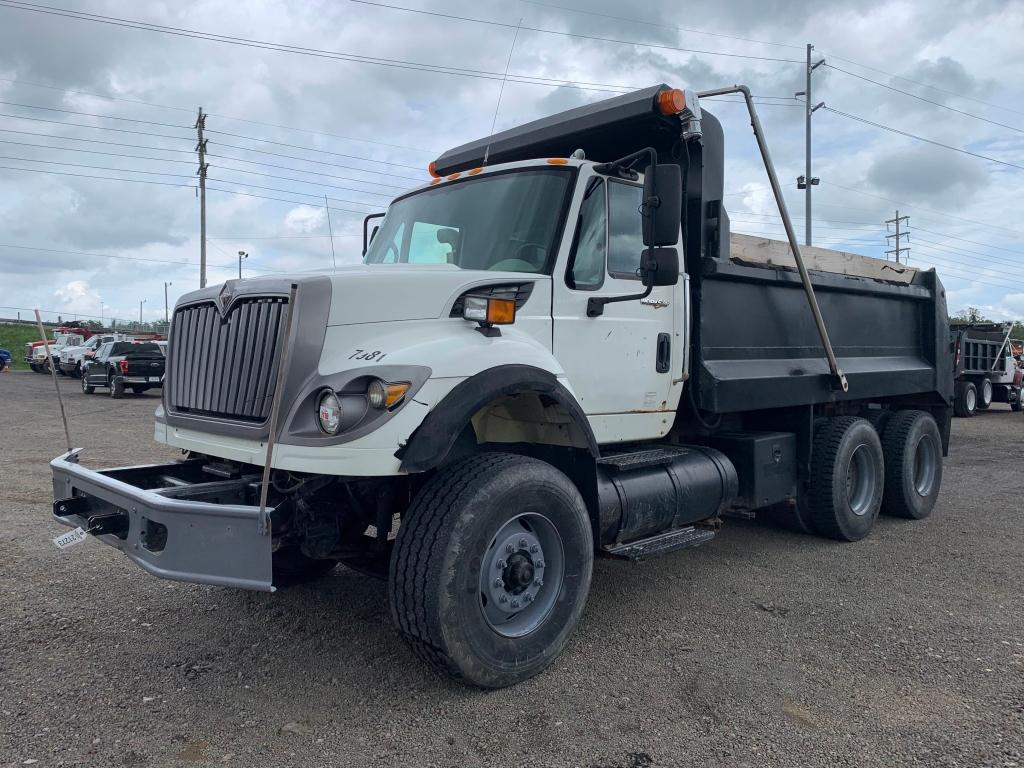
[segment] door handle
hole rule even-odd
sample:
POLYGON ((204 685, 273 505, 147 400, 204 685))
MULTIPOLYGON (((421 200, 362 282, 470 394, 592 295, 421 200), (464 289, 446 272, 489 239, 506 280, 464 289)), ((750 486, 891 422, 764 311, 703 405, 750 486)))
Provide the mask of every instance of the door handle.
POLYGON ((659 373, 665 373, 669 371, 671 366, 671 338, 669 333, 659 333, 657 338, 656 361, 656 371, 659 373))

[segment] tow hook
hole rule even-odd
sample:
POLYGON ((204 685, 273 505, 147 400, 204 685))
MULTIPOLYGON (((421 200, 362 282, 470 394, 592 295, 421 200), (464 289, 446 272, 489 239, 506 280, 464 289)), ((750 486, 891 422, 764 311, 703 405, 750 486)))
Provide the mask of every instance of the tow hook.
POLYGON ((129 529, 129 518, 127 513, 121 512, 95 515, 88 518, 88 525, 87 532, 96 536, 111 534, 119 536, 121 538, 125 538, 129 529))

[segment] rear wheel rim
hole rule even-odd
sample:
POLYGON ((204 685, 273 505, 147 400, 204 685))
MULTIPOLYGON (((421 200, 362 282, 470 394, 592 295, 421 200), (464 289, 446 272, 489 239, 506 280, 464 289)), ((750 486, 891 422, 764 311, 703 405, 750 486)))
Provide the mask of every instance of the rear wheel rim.
POLYGON ((479 595, 481 612, 486 623, 497 634, 511 638, 525 636, 542 625, 554 606, 564 580, 565 560, 562 538, 554 524, 544 515, 530 512, 518 515, 502 525, 492 538, 481 560, 479 595))
POLYGON ((872 458, 869 446, 861 443, 853 452, 847 470, 847 501, 853 514, 860 517, 866 515, 871 509, 877 483, 877 467, 872 458))
POLYGON ((977 397, 976 393, 974 389, 968 389, 965 396, 965 402, 967 410, 971 411, 975 410, 977 401, 977 397))
POLYGON ((937 476, 938 452, 933 438, 925 434, 916 446, 914 460, 914 475, 913 480, 915 489, 918 495, 924 498, 929 497, 933 492, 937 476))
POLYGON ((985 380, 982 386, 982 402, 986 404, 990 404, 992 399, 992 385, 989 380, 985 380))

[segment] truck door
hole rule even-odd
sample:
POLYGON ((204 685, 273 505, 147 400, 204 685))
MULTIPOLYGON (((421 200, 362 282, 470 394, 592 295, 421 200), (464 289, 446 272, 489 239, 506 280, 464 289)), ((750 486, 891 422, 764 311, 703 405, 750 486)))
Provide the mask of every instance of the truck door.
POLYGON ((571 250, 563 268, 554 274, 553 299, 553 348, 572 389, 589 419, 599 443, 661 437, 671 425, 673 379, 681 379, 683 337, 674 334, 675 293, 685 285, 656 287, 647 298, 606 304, 602 316, 587 317, 587 301, 592 297, 636 294, 644 291, 638 273, 643 247, 639 209, 642 201, 642 184, 595 176, 586 182, 576 221, 571 250))

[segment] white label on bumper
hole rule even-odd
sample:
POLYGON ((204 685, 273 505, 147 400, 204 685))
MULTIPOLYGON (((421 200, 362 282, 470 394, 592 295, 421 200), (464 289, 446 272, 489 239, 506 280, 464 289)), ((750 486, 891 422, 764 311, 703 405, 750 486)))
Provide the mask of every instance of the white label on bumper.
POLYGON ((71 531, 63 534, 54 538, 53 541, 58 549, 64 549, 80 543, 86 539, 88 535, 83 528, 79 527, 71 531))
POLYGON ((147 378, 150 383, 157 383, 160 381, 160 377, 156 377, 152 376, 147 378))

